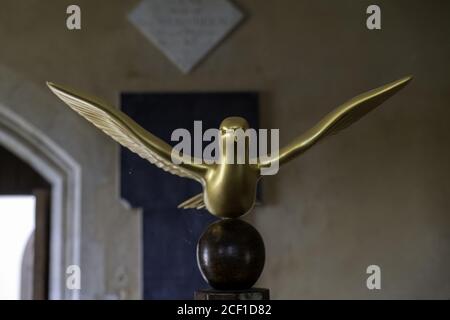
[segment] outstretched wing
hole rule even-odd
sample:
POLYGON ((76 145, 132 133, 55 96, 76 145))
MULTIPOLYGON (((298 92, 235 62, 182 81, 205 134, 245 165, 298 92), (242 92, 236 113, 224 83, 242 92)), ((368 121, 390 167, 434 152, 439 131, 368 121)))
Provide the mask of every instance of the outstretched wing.
MULTIPOLYGON (((158 167, 166 171, 181 177, 187 177, 198 181, 202 183, 204 174, 208 168, 204 165, 193 160, 188 163, 183 162, 180 158, 176 158, 178 164, 172 163, 172 147, 165 142, 144 129, 124 113, 106 103, 95 98, 90 97, 77 93, 72 90, 62 86, 47 82, 47 84, 52 91, 54 93, 70 107, 111 137, 123 146, 129 149, 158 167)), ((174 154, 175 158, 181 156, 174 154)))
POLYGON ((270 166, 273 161, 279 161, 279 165, 288 162, 308 149, 320 140, 328 136, 335 134, 351 125, 378 106, 405 86, 413 77, 406 77, 357 96, 343 104, 327 115, 322 120, 309 130, 297 138, 289 144, 280 150, 278 156, 265 162, 260 162, 259 167, 270 166))
POLYGON ((200 193, 195 196, 190 198, 182 203, 178 205, 178 208, 185 209, 201 209, 205 207, 205 205, 203 197, 203 193, 200 193))

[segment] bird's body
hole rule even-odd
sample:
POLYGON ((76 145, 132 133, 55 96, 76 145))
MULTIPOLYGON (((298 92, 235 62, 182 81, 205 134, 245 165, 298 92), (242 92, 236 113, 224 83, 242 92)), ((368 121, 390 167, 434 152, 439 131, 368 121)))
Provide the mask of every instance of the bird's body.
POLYGON ((208 211, 219 217, 226 218, 235 218, 249 212, 253 207, 255 202, 257 185, 260 177, 259 170, 256 165, 244 164, 228 164, 217 164, 216 167, 208 172, 206 178, 206 183, 204 189, 204 199, 205 205, 208 211))
POLYGON ((257 185, 259 178, 261 177, 258 165, 250 163, 249 158, 249 145, 250 141, 244 140, 244 163, 240 164, 237 160, 237 150, 236 131, 241 130, 246 131, 249 127, 247 121, 240 117, 230 117, 223 120, 220 126, 220 133, 219 138, 221 147, 217 163, 211 164, 205 175, 204 198, 204 203, 208 211, 219 217, 228 218, 236 218, 250 211, 253 207, 255 202, 257 185), (227 159, 231 151, 231 155, 228 162, 227 159), (227 140, 232 142, 228 145, 227 140))
MULTIPOLYGON (((327 115, 316 125, 279 151, 277 156, 266 159, 257 158, 256 161, 250 161, 248 140, 245 144, 245 162, 241 164, 236 161, 225 161, 229 151, 226 147, 221 150, 218 163, 205 164, 190 157, 191 161, 174 161, 172 147, 140 126, 122 112, 104 102, 78 94, 73 91, 58 85, 48 83, 50 89, 73 109, 121 144, 164 170, 177 175, 193 179, 201 183, 203 187, 203 192, 183 202, 179 207, 184 208, 205 208, 212 214, 222 218, 237 218, 249 212, 254 206, 258 181, 261 177, 261 171, 276 162, 280 166, 303 153, 320 140, 344 129, 383 102, 403 87, 410 81, 412 77, 406 77, 358 96, 346 102, 327 115)), ((227 146, 226 141, 227 137, 240 129, 245 130, 249 127, 245 119, 238 117, 225 118, 221 125, 219 138, 222 142, 222 146, 227 146)), ((236 149, 236 144, 232 143, 231 147, 236 149)))

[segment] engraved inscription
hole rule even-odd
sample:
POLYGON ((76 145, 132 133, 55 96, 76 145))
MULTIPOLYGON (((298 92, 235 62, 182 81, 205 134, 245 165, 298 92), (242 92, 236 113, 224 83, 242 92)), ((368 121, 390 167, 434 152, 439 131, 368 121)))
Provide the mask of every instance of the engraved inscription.
POLYGON ((175 64, 186 74, 214 47, 240 22, 243 16, 239 10, 227 0, 144 0, 129 14, 129 20, 171 60, 175 64))

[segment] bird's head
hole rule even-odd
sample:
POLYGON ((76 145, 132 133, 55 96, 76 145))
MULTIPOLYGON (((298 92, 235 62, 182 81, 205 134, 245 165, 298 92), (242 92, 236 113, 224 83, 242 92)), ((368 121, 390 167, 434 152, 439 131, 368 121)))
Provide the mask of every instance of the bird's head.
POLYGON ((241 117, 229 117, 224 119, 220 125, 220 127, 221 135, 225 135, 227 133, 232 133, 238 129, 247 130, 249 127, 247 120, 241 117))
MULTIPOLYGON (((228 117, 221 122, 220 129, 220 139, 224 146, 221 157, 226 160, 222 163, 229 164, 248 164, 250 157, 249 151, 250 149, 250 144, 257 141, 254 136, 249 130, 249 124, 244 118, 238 117, 228 117)), ((256 155, 252 154, 252 158, 256 155)), ((256 150, 253 147, 252 150, 256 150)))

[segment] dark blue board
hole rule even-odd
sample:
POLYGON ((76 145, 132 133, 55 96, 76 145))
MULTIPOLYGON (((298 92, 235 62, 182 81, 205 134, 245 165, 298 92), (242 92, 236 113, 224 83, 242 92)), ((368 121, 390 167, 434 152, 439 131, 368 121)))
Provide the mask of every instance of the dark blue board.
MULTIPOLYGON (((172 175, 150 164, 125 148, 121 148, 121 196, 134 207, 143 208, 143 252, 144 274, 143 295, 145 299, 192 299, 195 290, 207 287, 197 267, 195 249, 199 237, 204 230, 215 218, 203 210, 185 210, 177 209, 177 205, 187 199, 201 192, 200 184, 192 180, 172 175)), ((175 145, 170 140, 173 129, 186 128, 193 134, 194 120, 203 121, 203 131, 209 128, 218 128, 222 120, 229 116, 241 116, 247 119, 253 128, 258 128, 258 94, 250 92, 219 93, 122 93, 121 98, 122 110, 142 126, 170 144, 175 145)))

